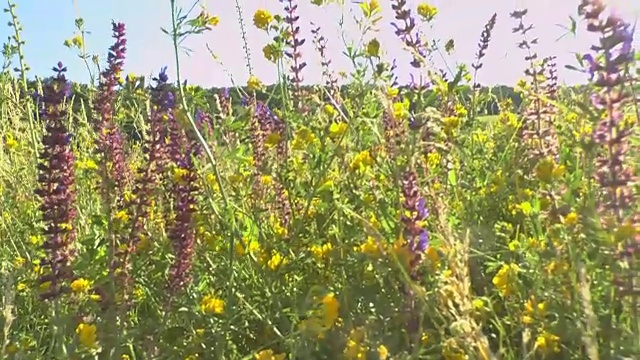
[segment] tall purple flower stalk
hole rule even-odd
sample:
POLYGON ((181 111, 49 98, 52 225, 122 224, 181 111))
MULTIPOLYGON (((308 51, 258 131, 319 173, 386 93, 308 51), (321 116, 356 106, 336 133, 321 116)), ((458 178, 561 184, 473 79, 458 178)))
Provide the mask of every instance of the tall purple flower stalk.
POLYGON ((538 62, 538 54, 533 50, 533 46, 539 43, 537 38, 529 38, 529 32, 534 28, 533 24, 525 25, 524 19, 529 10, 526 9, 513 11, 510 16, 518 21, 518 26, 512 29, 512 33, 520 33, 523 39, 517 46, 526 51, 525 60, 529 62, 529 67, 525 71, 525 75, 529 78, 531 86, 530 95, 531 99, 524 111, 524 121, 520 130, 520 136, 526 146, 526 156, 533 167, 544 157, 556 156, 558 142, 554 127, 552 107, 541 99, 545 95, 546 81, 539 78, 544 75, 550 58, 545 58, 542 62, 538 62))
POLYGON ((225 88, 220 89, 217 95, 218 97, 218 101, 220 109, 220 116, 223 118, 231 115, 232 109, 231 96, 230 98, 229 88, 225 87, 225 88))
MULTIPOLYGON (((97 142, 97 151, 104 172, 103 176, 105 181, 113 182, 116 189, 122 190, 129 177, 124 155, 122 135, 114 121, 114 102, 116 98, 116 87, 118 83, 118 78, 122 71, 126 50, 125 24, 112 22, 113 37, 115 41, 109 50, 107 67, 101 74, 97 97, 93 108, 97 117, 94 126, 98 135, 97 142)), ((111 191, 111 187, 107 186, 105 190, 107 193, 111 191)))
POLYGON ((145 222, 149 216, 152 203, 153 192, 160 183, 168 166, 169 156, 167 143, 168 133, 166 122, 172 118, 175 104, 175 98, 169 87, 165 66, 154 80, 155 85, 151 90, 151 113, 149 119, 149 131, 143 145, 143 153, 146 158, 145 165, 138 170, 138 176, 135 182, 133 192, 134 198, 131 206, 133 214, 131 227, 127 243, 120 255, 125 285, 128 289, 131 280, 129 274, 129 259, 132 253, 136 251, 137 247, 144 236, 145 222))
MULTIPOLYGON (((629 138, 635 124, 624 121, 624 109, 631 99, 630 86, 631 76, 628 70, 634 59, 634 51, 632 47, 633 35, 632 26, 615 14, 604 15, 605 6, 601 1, 591 0, 583 0, 578 10, 587 22, 587 30, 601 35, 599 44, 591 47, 595 54, 588 54, 583 57, 588 64, 588 71, 595 87, 599 90, 591 96, 594 108, 604 115, 598 124, 593 136, 593 141, 602 148, 596 161, 596 179, 602 190, 599 209, 605 228, 619 235, 617 240, 625 245, 623 256, 633 271, 633 258, 640 248, 634 229, 637 225, 637 215, 635 211, 636 195, 633 187, 636 181, 632 168, 626 161, 629 145, 629 138)), ((640 295, 640 288, 634 283, 635 273, 630 270, 626 279, 619 279, 622 293, 640 295)))
POLYGON ((428 212, 425 206, 425 200, 421 195, 417 183, 417 176, 414 171, 410 170, 405 173, 402 183, 402 191, 404 199, 404 212, 401 218, 404 228, 403 234, 407 247, 412 255, 410 265, 413 276, 415 276, 415 267, 422 261, 422 257, 429 244, 429 237, 424 222, 427 218, 428 212))
POLYGON ((392 10, 394 11, 396 20, 401 21, 401 23, 393 22, 391 24, 395 29, 395 33, 407 47, 414 51, 413 58, 410 64, 415 68, 421 68, 424 64, 424 59, 427 55, 426 49, 422 41, 419 31, 416 30, 416 25, 415 18, 412 16, 411 11, 407 6, 407 0, 392 0, 392 10))
POLYGON ((297 14, 298 5, 296 4, 296 0, 279 0, 283 3, 285 3, 284 9, 286 13, 285 21, 289 26, 289 35, 287 39, 287 45, 290 50, 285 51, 285 55, 292 60, 292 64, 290 70, 293 75, 292 81, 295 88, 295 104, 298 109, 301 105, 302 91, 301 86, 303 79, 301 72, 308 65, 302 59, 301 47, 305 42, 307 40, 301 37, 300 28, 297 24, 299 17, 297 14))
POLYGON ((172 192, 174 217, 168 232, 168 236, 173 248, 175 259, 171 266, 169 276, 169 288, 171 294, 175 294, 184 288, 191 279, 190 273, 195 243, 195 233, 192 222, 196 206, 197 176, 194 164, 194 157, 199 151, 200 145, 193 135, 191 141, 181 132, 180 136, 172 138, 171 142, 182 149, 180 156, 176 158, 173 180, 173 187, 172 192))
MULTIPOLYGON (((339 104, 340 102, 339 96, 339 92, 337 80, 330 68, 331 62, 327 55, 327 41, 325 37, 320 34, 321 28, 318 26, 311 30, 313 36, 313 40, 316 50, 320 56, 321 60, 322 74, 325 81, 325 86, 327 87, 329 95, 339 104)), ((315 26, 313 22, 311 26, 315 26)))
MULTIPOLYGON (((406 247, 410 255, 409 262, 409 275, 412 281, 419 281, 419 276, 418 268, 423 259, 423 255, 429 244, 429 238, 427 230, 424 223, 428 215, 424 199, 421 195, 417 183, 417 175, 413 170, 409 170, 404 173, 402 184, 402 193, 404 198, 403 211, 401 221, 403 224, 403 235, 406 242, 404 246, 406 247)), ((411 284, 406 284, 402 290, 407 296, 406 312, 408 317, 407 325, 407 329, 413 341, 417 338, 419 327, 420 317, 420 313, 414 292, 411 284)))
POLYGON ((486 23, 482 32, 480 40, 478 44, 478 50, 475 57, 477 61, 471 65, 474 70, 474 89, 478 89, 482 86, 476 81, 478 70, 482 68, 483 65, 482 60, 485 56, 490 43, 492 33, 497 21, 497 13, 494 13, 487 23, 486 23))
POLYGON ((266 138, 273 128, 274 115, 265 103, 259 101, 255 103, 255 107, 250 126, 251 136, 251 141, 253 153, 254 171, 254 192, 259 200, 263 189, 261 188, 260 177, 263 173, 266 165, 266 138))
POLYGON ((42 139, 43 148, 39 156, 40 161, 37 166, 39 187, 34 191, 41 201, 40 209, 44 225, 44 234, 46 239, 42 247, 48 257, 42 260, 41 265, 49 271, 39 279, 39 283, 49 283, 48 289, 39 295, 44 300, 57 298, 67 288, 63 283, 72 277, 71 261, 75 251, 76 231, 73 223, 76 216, 75 202, 76 194, 74 187, 75 178, 74 169, 74 155, 70 147, 70 137, 65 124, 67 113, 64 100, 70 96, 70 85, 65 76, 66 69, 60 61, 53 70, 57 75, 43 84, 43 92, 39 99, 42 106, 41 118, 45 124, 45 134, 42 139))

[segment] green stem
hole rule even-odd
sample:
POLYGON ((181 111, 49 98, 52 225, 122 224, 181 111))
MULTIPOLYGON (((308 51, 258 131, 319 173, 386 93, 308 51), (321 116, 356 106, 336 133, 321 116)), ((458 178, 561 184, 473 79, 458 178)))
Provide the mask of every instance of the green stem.
POLYGON ((198 128, 189 110, 184 92, 184 88, 181 80, 180 71, 178 31, 176 8, 176 0, 170 0, 171 8, 171 12, 172 30, 171 35, 173 44, 176 69, 176 78, 181 99, 181 104, 184 110, 190 125, 205 153, 209 163, 213 169, 216 181, 222 197, 225 209, 230 216, 232 235, 230 238, 229 257, 229 268, 230 272, 229 285, 229 290, 227 294, 227 307, 232 308, 234 299, 233 294, 235 269, 234 268, 234 259, 235 237, 241 235, 237 228, 235 216, 231 214, 230 207, 230 203, 222 181, 215 157, 198 128))

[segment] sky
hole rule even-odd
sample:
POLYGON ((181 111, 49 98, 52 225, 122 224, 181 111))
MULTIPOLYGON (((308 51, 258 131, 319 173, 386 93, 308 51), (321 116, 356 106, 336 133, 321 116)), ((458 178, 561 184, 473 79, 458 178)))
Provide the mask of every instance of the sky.
MULTIPOLYGON (((63 46, 64 40, 73 37, 75 29, 74 18, 82 17, 90 34, 86 40, 87 52, 98 54, 104 59, 111 42, 111 21, 125 22, 127 29, 127 56, 124 73, 151 76, 167 65, 171 79, 175 79, 175 62, 171 39, 161 31, 161 27, 170 28, 171 20, 169 0, 16 0, 17 14, 23 27, 24 51, 27 63, 32 69, 29 76, 49 76, 51 67, 60 60, 69 68, 68 77, 74 81, 87 82, 89 78, 86 68, 75 52, 63 46)), ((443 45, 450 37, 455 41, 456 49, 452 55, 437 59, 439 66, 446 64, 453 69, 457 63, 472 64, 482 29, 493 13, 497 13, 497 22, 478 81, 484 85, 513 84, 521 78, 527 65, 523 58, 525 53, 515 45, 522 39, 510 30, 518 24, 508 16, 513 10, 528 8, 526 21, 535 25, 531 35, 540 39, 536 50, 541 57, 556 55, 561 83, 573 84, 584 82, 586 75, 563 68, 565 64, 576 65, 575 53, 586 53, 596 39, 585 30, 584 22, 579 21, 577 34, 562 37, 570 23, 569 16, 579 19, 577 12, 578 0, 427 0, 440 11, 432 26, 423 26, 427 39, 440 39, 443 45)), ((248 77, 241 33, 234 0, 200 0, 208 12, 221 18, 219 25, 209 32, 187 39, 184 44, 192 50, 191 55, 181 54, 181 76, 191 84, 209 87, 229 86, 232 78, 236 84, 245 84, 248 77), (207 45, 219 59, 214 61, 207 45)), ((307 40, 302 49, 303 59, 309 65, 302 71, 306 83, 318 83, 322 81, 319 57, 313 46, 310 22, 315 23, 328 41, 327 48, 334 72, 351 71, 349 60, 343 54, 344 40, 358 42, 360 33, 353 19, 360 14, 354 0, 346 0, 347 6, 332 4, 320 8, 311 4, 311 0, 297 0, 302 34, 307 40), (344 16, 345 21, 341 29, 339 20, 344 16)), ((277 67, 263 58, 261 49, 270 39, 269 35, 253 26, 252 17, 256 10, 265 9, 274 14, 283 12, 283 5, 277 0, 238 0, 244 16, 254 74, 267 84, 277 80, 277 67)), ((407 82, 413 69, 409 66, 410 54, 404 51, 390 24, 393 20, 392 0, 379 0, 383 16, 378 32, 367 35, 365 41, 375 36, 382 45, 385 60, 397 58, 397 73, 401 83, 407 82)), ((640 15, 640 0, 605 0, 630 22, 634 23, 640 15)), ((14 31, 7 26, 0 28, 0 39, 6 39, 14 31)), ((177 0, 180 6, 189 8, 194 0, 177 0)), ((407 5, 414 9, 422 0, 407 0, 407 5)), ((640 45, 640 39, 636 39, 635 46, 640 45)))

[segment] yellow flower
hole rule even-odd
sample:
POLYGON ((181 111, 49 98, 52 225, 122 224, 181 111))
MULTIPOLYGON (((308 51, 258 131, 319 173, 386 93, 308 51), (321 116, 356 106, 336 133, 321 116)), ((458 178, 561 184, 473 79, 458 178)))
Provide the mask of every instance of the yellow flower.
POLYGON ((577 213, 575 212, 570 212, 563 220, 564 224, 571 226, 576 224, 577 222, 579 217, 577 213))
POLYGON ((345 133, 348 128, 348 127, 347 123, 342 122, 336 123, 335 122, 330 125, 329 130, 330 136, 333 140, 340 137, 345 133))
POLYGON ((360 5, 360 7, 365 17, 369 18, 370 17, 376 14, 380 11, 379 1, 377 0, 370 0, 368 1, 363 1, 360 5))
POLYGON ((519 268, 517 264, 504 264, 498 272, 494 277, 492 281, 502 295, 505 296, 512 294, 513 290, 513 285, 517 279, 517 275, 519 268))
POLYGON ((289 261, 279 253, 280 252, 275 251, 270 258, 267 263, 267 267, 272 270, 274 271, 280 267, 286 265, 289 261))
POLYGON ((363 328, 358 328, 351 330, 344 352, 345 358, 350 360, 355 359, 366 359, 366 354, 367 350, 366 346, 361 345, 365 339, 365 333, 363 328))
POLYGON ((434 19, 438 12, 437 8, 431 5, 424 3, 418 5, 417 9, 417 13, 426 21, 430 21, 434 19))
POLYGON ((409 100, 406 98, 401 102, 395 102, 392 104, 393 110, 393 115, 395 119, 400 119, 398 120, 407 119, 409 116, 409 110, 410 104, 409 100))
POLYGON ((330 243, 326 243, 322 245, 315 245, 311 246, 310 250, 313 256, 317 261, 321 261, 323 259, 328 256, 328 254, 332 251, 333 247, 334 246, 330 243))
POLYGON ((374 161, 369 151, 368 150, 364 150, 356 155, 352 161, 350 165, 351 169, 354 170, 361 170, 359 171, 365 170, 365 169, 374 165, 374 161))
POLYGON ((91 159, 87 159, 85 160, 79 161, 77 165, 78 169, 83 170, 96 170, 98 169, 98 165, 91 159))
POLYGON ((484 311, 486 308, 484 300, 479 298, 477 298, 472 301, 472 304, 475 310, 480 311, 484 311))
POLYGON ((367 255, 374 257, 379 257, 381 254, 380 248, 377 241, 372 237, 370 236, 368 237, 367 237, 366 241, 355 248, 355 250, 367 255))
POLYGON ((559 337, 553 334, 546 331, 543 331, 536 339, 534 349, 540 352, 545 354, 554 353, 560 353, 560 346, 559 337))
POLYGON ((336 108, 331 104, 325 104, 323 107, 323 112, 330 117, 336 117, 338 114, 338 112, 336 108))
POLYGON ((460 123, 460 118, 457 116, 448 116, 443 119, 443 125, 445 134, 449 136, 453 135, 455 128, 456 130, 460 123))
POLYGON ((9 134, 8 133, 5 137, 4 144, 7 148, 7 149, 11 150, 17 148, 18 146, 18 142, 13 137, 13 135, 9 134))
POLYGON ((251 91, 253 91, 261 89, 263 85, 262 83, 256 76, 252 75, 251 75, 247 81, 247 88, 251 91))
POLYGON ((88 348, 93 348, 96 346, 97 336, 97 329, 96 325, 92 324, 80 323, 76 329, 76 333, 78 336, 79 342, 84 346, 88 348))
POLYGON ((13 263, 15 267, 21 267, 25 264, 26 260, 23 257, 19 256, 14 259, 13 263))
POLYGON ((377 350, 378 354, 378 358, 381 360, 385 360, 387 359, 389 355, 389 351, 388 350, 385 346, 381 344, 378 348, 377 350))
POLYGON ((212 295, 207 295, 202 299, 200 308, 203 313, 208 314, 222 314, 225 308, 225 304, 224 300, 212 295))
POLYGON ((117 212, 114 217, 119 221, 123 223, 127 223, 130 218, 126 211, 127 210, 121 210, 117 212))
POLYGON ((546 267, 545 265, 545 271, 546 271, 548 275, 556 275, 561 274, 565 272, 569 269, 569 265, 567 262, 563 261, 552 260, 546 267))
POLYGON ((533 295, 524 303, 524 309, 522 318, 522 322, 526 325, 532 324, 536 317, 542 317, 546 315, 547 307, 545 301, 538 302, 533 295))
POLYGON ((71 283, 70 286, 73 292, 78 293, 82 293, 86 292, 90 289, 92 284, 89 280, 82 278, 78 278, 71 283))
POLYGON ((336 299, 335 294, 332 292, 324 296, 321 301, 322 307, 322 314, 323 324, 324 328, 328 329, 332 327, 336 322, 338 318, 339 314, 340 304, 338 300, 336 299))
POLYGON ((262 30, 267 30, 269 26, 269 24, 273 21, 273 17, 268 11, 263 9, 258 9, 255 13, 253 17, 253 22, 256 27, 262 30))
POLYGON ((281 354, 275 354, 273 350, 269 349, 265 349, 256 354, 255 357, 256 360, 284 360, 286 356, 287 355, 283 353, 281 354))
POLYGON ((374 38, 367 43, 366 48, 366 54, 370 57, 379 57, 380 51, 380 45, 379 41, 375 38, 374 38))

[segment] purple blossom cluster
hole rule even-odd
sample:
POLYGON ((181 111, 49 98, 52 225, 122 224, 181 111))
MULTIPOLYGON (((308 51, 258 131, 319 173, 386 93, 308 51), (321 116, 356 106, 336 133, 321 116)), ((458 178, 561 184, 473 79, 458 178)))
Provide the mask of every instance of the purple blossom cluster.
POLYGON ((115 187, 122 190, 129 179, 123 147, 123 138, 114 120, 114 104, 116 97, 116 89, 123 66, 126 50, 125 24, 112 22, 113 37, 115 41, 109 50, 107 67, 101 74, 97 97, 94 104, 94 111, 97 117, 94 126, 98 137, 96 142, 97 150, 103 168, 105 181, 113 182, 115 187))
POLYGON ((428 216, 428 212, 425 206, 425 199, 420 195, 420 191, 417 182, 417 176, 414 171, 410 170, 404 173, 402 184, 402 191, 404 199, 404 213, 402 214, 401 221, 404 227, 403 235, 408 249, 411 255, 410 265, 413 277, 418 274, 414 271, 422 260, 423 253, 425 252, 429 244, 429 235, 424 223, 428 216))
POLYGON ((395 33, 406 46, 415 52, 410 65, 415 68, 422 68, 424 65, 424 59, 427 55, 427 51, 422 41, 420 32, 416 28, 416 22, 411 13, 411 9, 407 8, 407 0, 393 0, 391 7, 395 14, 395 19, 402 22, 401 23, 393 22, 391 24, 395 29, 395 33))
POLYGON ((40 294, 42 299, 54 299, 67 289, 64 283, 72 278, 71 260, 75 252, 76 230, 74 224, 76 213, 75 205, 76 193, 74 187, 75 178, 74 169, 74 155, 70 147, 70 137, 65 124, 67 117, 65 102, 70 94, 70 85, 65 76, 66 69, 61 62, 53 70, 56 76, 44 83, 42 93, 38 96, 41 106, 41 117, 45 125, 45 134, 42 139, 43 147, 39 155, 38 172, 38 180, 39 186, 34 193, 41 199, 40 210, 44 224, 44 234, 46 238, 42 247, 48 256, 40 262, 46 273, 38 280, 42 284, 48 283, 47 290, 40 294))
MULTIPOLYGON (((629 138, 636 123, 625 121, 624 108, 632 99, 629 85, 633 79, 629 69, 634 61, 633 32, 632 26, 614 13, 605 14, 606 7, 601 1, 591 0, 583 0, 578 9, 587 23, 587 30, 600 35, 599 44, 591 47, 594 53, 583 55, 588 67, 587 71, 596 89, 591 98, 593 107, 602 115, 593 136, 593 142, 601 147, 596 162, 596 172, 595 177, 602 190, 599 210, 605 227, 620 234, 629 233, 618 240, 625 244, 622 256, 630 263, 640 248, 637 234, 619 230, 625 228, 635 229, 638 221, 635 211, 636 195, 634 189, 636 178, 631 167, 627 162, 627 156, 630 145, 629 138)), ((626 279, 618 279, 623 292, 639 294, 640 290, 634 286, 634 275, 632 270, 626 279)))
POLYGON ((286 40, 289 50, 285 51, 285 55, 292 60, 292 64, 290 70, 293 75, 292 81, 296 90, 296 97, 297 107, 301 106, 301 86, 303 79, 301 73, 307 64, 302 59, 301 47, 305 43, 305 39, 301 37, 300 28, 297 24, 299 17, 297 13, 298 6, 295 2, 295 0, 280 0, 281 3, 285 3, 284 9, 286 13, 284 21, 290 27, 288 36, 286 40))
POLYGON ((133 192, 134 196, 133 210, 134 214, 133 221, 129 237, 129 243, 124 258, 125 265, 130 253, 134 252, 143 236, 145 220, 148 218, 152 201, 153 190, 161 183, 168 167, 169 157, 167 142, 169 134, 167 123, 174 118, 175 97, 169 86, 165 66, 153 80, 155 84, 151 90, 151 113, 149 119, 149 130, 142 149, 146 159, 144 166, 139 169, 133 192))
POLYGON ((190 269, 191 271, 195 242, 195 234, 192 222, 196 206, 197 181, 198 179, 194 164, 194 158, 199 151, 200 144, 195 139, 191 141, 184 135, 173 139, 170 141, 178 143, 183 150, 173 164, 176 167, 172 192, 174 217, 168 232, 168 237, 171 243, 176 258, 171 266, 169 276, 169 285, 170 293, 174 294, 183 289, 191 280, 190 269))
POLYGON ((316 50, 320 56, 321 60, 322 74, 325 81, 325 84, 328 89, 330 96, 336 101, 340 101, 338 97, 339 96, 339 92, 337 80, 334 75, 330 69, 331 63, 331 59, 328 58, 327 53, 327 42, 326 38, 322 35, 320 33, 321 28, 318 26, 311 30, 316 50))

